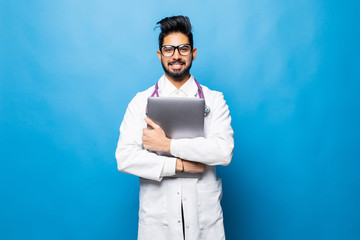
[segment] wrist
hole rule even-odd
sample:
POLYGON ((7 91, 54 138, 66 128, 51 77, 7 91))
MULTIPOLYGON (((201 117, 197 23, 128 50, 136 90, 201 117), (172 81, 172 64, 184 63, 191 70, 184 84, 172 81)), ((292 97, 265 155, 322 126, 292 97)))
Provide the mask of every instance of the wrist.
POLYGON ((171 139, 170 138, 166 138, 166 140, 164 142, 164 151, 170 153, 171 139))
POLYGON ((179 158, 177 158, 176 161, 176 172, 184 172, 184 167, 183 160, 179 158))

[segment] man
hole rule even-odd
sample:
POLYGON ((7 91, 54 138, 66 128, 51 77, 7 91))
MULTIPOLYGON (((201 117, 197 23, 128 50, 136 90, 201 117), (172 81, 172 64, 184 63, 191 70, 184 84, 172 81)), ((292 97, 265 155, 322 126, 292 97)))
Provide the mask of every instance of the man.
POLYGON ((202 240, 216 240, 225 239, 222 210, 220 204, 222 192, 221 180, 216 178, 214 165, 228 165, 232 158, 234 143, 229 111, 222 93, 210 90, 204 86, 199 86, 190 72, 191 65, 197 54, 197 50, 193 45, 193 38, 190 20, 183 16, 173 16, 159 21, 161 32, 159 36, 159 48, 157 54, 165 72, 158 82, 158 90, 153 86, 146 90, 137 94, 129 104, 120 128, 120 135, 116 151, 116 157, 119 171, 139 176, 140 182, 140 195, 138 239, 143 240, 202 240), (204 121, 204 128, 205 136, 191 139, 168 139, 161 128, 146 116, 147 98, 156 93, 159 97, 168 96, 199 97, 201 91, 210 110, 204 121), (151 151, 163 151, 171 153, 172 157, 160 156, 151 151), (147 123, 154 129, 147 129, 147 123))

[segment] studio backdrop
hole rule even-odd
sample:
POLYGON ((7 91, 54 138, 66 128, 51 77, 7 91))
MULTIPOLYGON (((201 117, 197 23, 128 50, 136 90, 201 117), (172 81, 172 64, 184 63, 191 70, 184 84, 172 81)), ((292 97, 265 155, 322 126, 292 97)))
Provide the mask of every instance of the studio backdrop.
POLYGON ((198 81, 212 89, 223 92, 230 109, 235 136, 235 148, 232 163, 226 167, 217 167, 218 176, 223 179, 223 197, 222 202, 227 240, 360 240, 360 128, 359 1, 311 0, 287 1, 283 0, 195 1, 117 1, 113 0, 11 1, 0 0, 0 239, 126 239, 136 239, 137 235, 139 182, 137 177, 118 172, 114 156, 121 122, 128 103, 137 93, 153 85, 163 73, 156 54, 159 29, 155 29, 156 22, 167 16, 187 15, 193 24, 194 44, 199 50, 191 71, 198 81))

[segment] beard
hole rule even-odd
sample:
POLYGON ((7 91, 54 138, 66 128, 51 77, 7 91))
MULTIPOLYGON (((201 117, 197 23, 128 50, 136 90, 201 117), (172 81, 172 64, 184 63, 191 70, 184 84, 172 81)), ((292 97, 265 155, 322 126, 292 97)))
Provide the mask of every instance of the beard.
MULTIPOLYGON (((169 67, 165 66, 163 62, 161 62, 162 64, 162 66, 166 74, 173 78, 176 81, 182 81, 184 77, 189 75, 189 72, 192 65, 192 58, 189 65, 189 66, 185 68, 181 71, 177 72, 174 72, 170 71, 169 67)), ((170 62, 167 64, 172 64, 176 63, 185 64, 185 62, 180 60, 177 60, 170 62)))

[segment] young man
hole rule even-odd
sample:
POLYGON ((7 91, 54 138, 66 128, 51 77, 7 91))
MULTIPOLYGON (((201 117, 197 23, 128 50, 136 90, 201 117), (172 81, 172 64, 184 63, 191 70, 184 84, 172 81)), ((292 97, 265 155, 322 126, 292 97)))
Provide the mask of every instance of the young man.
POLYGON ((120 135, 116 151, 116 157, 119 171, 139 176, 140 184, 140 198, 138 236, 138 240, 216 240, 225 239, 222 210, 220 204, 222 192, 221 180, 216 178, 215 165, 228 165, 232 158, 234 143, 229 110, 222 93, 210 90, 204 86, 200 86, 190 73, 192 62, 196 57, 197 49, 193 47, 193 38, 189 18, 182 16, 173 16, 159 21, 161 32, 159 36, 159 48, 157 54, 165 72, 158 82, 157 87, 153 86, 146 90, 137 94, 129 104, 120 128, 120 135), (206 104, 211 109, 204 121, 205 136, 191 139, 168 139, 163 130, 150 119, 146 117, 147 98, 153 94, 161 97, 165 96, 200 97, 205 98, 206 104), (148 150, 169 152, 173 157, 160 156, 148 150), (154 129, 147 129, 147 123, 154 129), (175 174, 178 172, 185 172, 182 174, 175 174))

